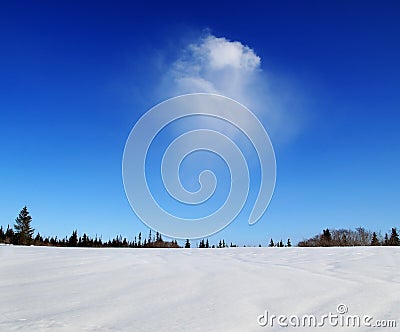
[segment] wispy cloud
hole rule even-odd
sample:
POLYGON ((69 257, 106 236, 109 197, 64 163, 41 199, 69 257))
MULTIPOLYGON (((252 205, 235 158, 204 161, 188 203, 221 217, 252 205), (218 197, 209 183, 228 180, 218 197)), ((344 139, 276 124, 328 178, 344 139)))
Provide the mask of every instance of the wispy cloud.
POLYGON ((161 82, 161 97, 166 98, 188 93, 205 92, 221 94, 238 101, 255 113, 266 126, 267 130, 276 138, 286 140, 298 131, 301 123, 299 117, 298 106, 293 107, 294 103, 298 105, 300 100, 289 84, 282 84, 283 79, 279 79, 279 91, 275 88, 273 93, 271 88, 272 84, 271 79, 272 75, 267 76, 262 69, 262 60, 255 50, 240 41, 232 41, 223 37, 217 37, 211 34, 207 34, 189 43, 180 51, 175 59, 165 66, 161 82))

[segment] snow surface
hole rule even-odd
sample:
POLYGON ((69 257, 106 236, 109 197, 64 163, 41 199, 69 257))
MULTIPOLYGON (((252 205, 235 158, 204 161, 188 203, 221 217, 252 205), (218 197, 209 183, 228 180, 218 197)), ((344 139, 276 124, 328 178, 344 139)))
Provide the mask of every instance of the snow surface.
POLYGON ((257 324, 257 317, 268 310, 269 314, 282 315, 321 315, 336 312, 337 304, 347 304, 349 314, 370 315, 377 319, 397 320, 397 328, 371 328, 319 327, 314 330, 346 331, 389 331, 400 330, 400 247, 314 248, 237 248, 215 249, 98 249, 0 246, 0 331, 251 331, 313 330, 309 328, 270 326, 262 327, 257 324))

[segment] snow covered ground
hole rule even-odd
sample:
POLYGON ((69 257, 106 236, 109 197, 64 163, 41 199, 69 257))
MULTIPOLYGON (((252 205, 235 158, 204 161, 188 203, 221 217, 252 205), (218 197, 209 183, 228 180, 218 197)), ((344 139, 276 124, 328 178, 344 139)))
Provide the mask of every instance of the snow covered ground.
MULTIPOLYGON (((305 315, 314 315, 320 322, 323 315, 336 314, 339 318, 347 315, 372 316, 368 323, 375 325, 380 320, 396 320, 397 328, 378 328, 362 326, 356 329, 343 327, 331 327, 326 320, 324 326, 314 330, 343 331, 394 331, 400 329, 400 248, 392 247, 324 248, 237 248, 215 249, 92 249, 0 246, 0 331, 254 331, 290 331, 296 323, 296 314, 301 322, 305 315), (281 327, 275 319, 271 327, 271 315, 285 315, 287 327, 281 327), (341 304, 347 306, 349 312, 339 315, 337 306, 341 304), (268 312, 269 323, 263 327, 256 321, 265 324, 265 311, 268 312)), ((298 327, 294 330, 311 330, 315 329, 298 327)))

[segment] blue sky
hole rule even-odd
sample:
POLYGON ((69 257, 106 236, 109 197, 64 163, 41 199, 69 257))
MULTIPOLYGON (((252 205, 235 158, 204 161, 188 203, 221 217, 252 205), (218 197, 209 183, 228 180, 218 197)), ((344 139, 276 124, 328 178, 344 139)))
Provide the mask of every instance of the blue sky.
POLYGON ((95 3, 63 1, 37 3, 5 1, 0 12, 0 149, 0 225, 13 224, 20 209, 26 204, 32 214, 34 227, 44 235, 69 236, 73 229, 107 239, 118 234, 131 238, 140 231, 147 233, 147 229, 135 216, 125 196, 121 174, 122 155, 126 139, 135 122, 152 106, 181 92, 201 92, 210 88, 243 102, 261 119, 273 143, 277 161, 277 181, 274 196, 265 215, 256 225, 250 226, 241 217, 211 239, 216 242, 220 238, 240 244, 266 245, 270 237, 277 240, 290 238, 295 242, 315 234, 325 228, 352 228, 360 226, 384 232, 395 226, 399 227, 400 112, 400 4, 396 1, 285 1, 238 4, 202 2, 192 7, 173 3, 138 5, 116 1, 95 3), (235 41, 241 52, 259 58, 260 62, 249 70, 229 65, 221 73, 201 57, 202 72, 193 72, 208 37, 227 46, 235 41), (181 79, 194 76, 209 85, 191 85, 181 79))

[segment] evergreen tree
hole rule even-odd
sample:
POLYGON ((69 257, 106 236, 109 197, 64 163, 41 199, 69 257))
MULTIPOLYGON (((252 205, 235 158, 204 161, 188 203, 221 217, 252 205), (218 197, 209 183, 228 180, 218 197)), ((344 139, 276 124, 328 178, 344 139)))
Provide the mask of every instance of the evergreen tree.
POLYGON ((269 247, 274 247, 275 245, 273 239, 271 238, 269 245, 269 247))
POLYGON ((388 235, 389 234, 385 233, 384 242, 384 246, 388 246, 389 244, 389 240, 388 235))
POLYGON ((74 230, 72 233, 72 234, 69 239, 68 244, 71 247, 76 247, 78 245, 78 241, 77 230, 74 230))
POLYGON ((152 235, 151 228, 149 231, 148 243, 149 245, 152 241, 152 235))
POLYGON ((8 225, 7 224, 7 229, 5 235, 5 242, 8 243, 13 243, 14 241, 15 234, 14 233, 13 229, 8 225))
POLYGON ((142 246, 141 241, 141 231, 138 236, 138 247, 141 247, 142 246))
POLYGON ((41 233, 38 233, 35 238, 34 240, 34 244, 37 245, 41 245, 43 243, 43 239, 41 235, 39 234, 41 233))
POLYGON ((25 206, 21 211, 15 221, 14 230, 15 228, 15 234, 18 244, 27 245, 31 243, 34 230, 31 226, 32 217, 29 214, 27 207, 25 206))
POLYGON ((5 234, 3 230, 3 228, 4 227, 0 226, 0 243, 4 242, 5 238, 5 234))
POLYGON ((291 247, 292 245, 290 239, 288 239, 287 242, 287 247, 291 247))
POLYGON ((88 245, 89 240, 88 239, 88 235, 87 237, 86 233, 84 233, 81 240, 81 246, 83 247, 87 247, 88 245))
POLYGON ((283 241, 281 240, 280 239, 279 246, 280 247, 284 247, 283 241))
POLYGON ((207 238, 205 246, 207 248, 209 248, 209 241, 207 238))
POLYGON ((189 239, 187 239, 185 244, 185 248, 190 248, 191 247, 189 239))
POLYGON ((380 244, 380 243, 377 236, 376 232, 373 232, 371 243, 371 246, 379 246, 380 244))
POLYGON ((329 229, 325 229, 327 230, 323 230, 322 239, 321 237, 322 246, 330 246, 331 244, 332 237, 329 229))
POLYGON ((53 235, 50 239, 50 245, 52 246, 56 246, 57 242, 57 235, 54 239, 53 235))
POLYGON ((391 235, 389 241, 389 245, 392 246, 399 246, 400 244, 399 236, 396 228, 392 228, 391 235))

